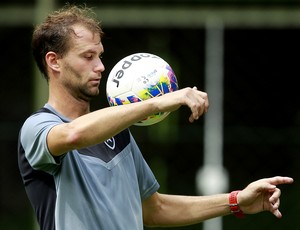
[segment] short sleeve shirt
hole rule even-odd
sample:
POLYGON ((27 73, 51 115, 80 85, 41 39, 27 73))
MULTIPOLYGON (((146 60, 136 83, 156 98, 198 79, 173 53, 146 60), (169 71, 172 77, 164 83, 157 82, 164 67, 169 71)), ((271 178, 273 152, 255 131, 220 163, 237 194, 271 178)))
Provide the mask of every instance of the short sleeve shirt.
POLYGON ((33 114, 26 120, 20 131, 19 146, 19 166, 28 196, 36 212, 41 228, 60 230, 98 230, 115 230, 120 229, 129 230, 143 230, 142 209, 141 202, 158 190, 159 185, 155 177, 142 155, 128 128, 115 136, 102 143, 85 148, 71 151, 55 159, 49 152, 46 141, 47 134, 51 128, 63 122, 71 122, 67 118, 56 112, 50 105, 46 104, 44 111, 33 114), (49 178, 43 181, 43 176, 36 172, 41 172, 49 178), (53 195, 46 195, 51 188, 53 195), (36 178, 41 183, 35 183, 36 178), (48 223, 53 223, 53 227, 45 227, 52 225, 48 223), (42 190, 44 195, 40 194, 42 190), (36 196, 42 199, 35 198, 36 196))

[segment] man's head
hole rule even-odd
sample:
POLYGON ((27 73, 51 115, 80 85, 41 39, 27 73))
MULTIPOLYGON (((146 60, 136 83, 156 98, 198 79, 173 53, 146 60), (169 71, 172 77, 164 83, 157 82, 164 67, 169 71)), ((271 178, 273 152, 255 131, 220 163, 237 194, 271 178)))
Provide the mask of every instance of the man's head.
POLYGON ((54 52, 62 58, 69 50, 72 44, 72 38, 76 35, 73 29, 75 25, 80 25, 86 28, 92 32, 92 33, 97 34, 101 37, 103 36, 103 32, 101 28, 100 23, 97 19, 93 11, 89 8, 85 7, 73 6, 68 5, 63 8, 49 15, 44 22, 36 27, 33 33, 32 42, 32 48, 34 57, 39 69, 42 73, 48 82, 48 75, 47 66, 45 58, 45 55, 50 51, 54 52))

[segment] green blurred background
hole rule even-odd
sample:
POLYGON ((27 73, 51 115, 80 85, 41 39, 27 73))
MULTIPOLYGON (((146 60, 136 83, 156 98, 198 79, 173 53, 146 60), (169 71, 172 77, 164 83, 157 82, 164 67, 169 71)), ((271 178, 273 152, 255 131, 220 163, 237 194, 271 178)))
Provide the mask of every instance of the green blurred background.
MULTIPOLYGON (((226 192, 236 189, 241 189, 253 180, 276 175, 294 176, 295 184, 287 186, 279 186, 282 190, 281 207, 283 218, 278 220, 269 213, 253 215, 241 220, 229 216, 222 219, 224 230, 243 229, 271 229, 275 230, 290 229, 299 229, 300 223, 298 216, 300 212, 299 189, 300 139, 300 101, 298 79, 300 72, 299 66, 300 40, 300 2, 287 0, 238 0, 234 1, 226 0, 99 0, 81 1, 70 1, 70 3, 84 3, 95 8, 107 37, 103 41, 105 49, 103 61, 106 67, 101 86, 101 95, 92 102, 93 110, 108 106, 105 96, 105 82, 110 70, 115 63, 125 56, 137 52, 149 52, 161 56, 173 67, 181 88, 195 85, 200 89, 206 91, 205 77, 207 72, 207 35, 210 28, 214 28, 221 33, 222 45, 219 54, 222 65, 215 68, 222 71, 223 81, 222 109, 220 115, 224 122, 221 130, 223 141, 223 165, 229 174, 229 184, 226 192)), ((31 112, 45 103, 47 98, 47 86, 35 69, 30 50, 30 42, 33 25, 43 19, 48 12, 65 4, 64 0, 1 0, 0 9, 1 88, 0 139, 0 230, 19 230, 36 229, 35 220, 18 172, 16 152, 18 131, 24 120, 31 112)), ((161 184, 161 192, 177 194, 198 195, 195 177, 204 160, 204 117, 192 125, 188 121, 189 112, 187 108, 181 108, 159 124, 149 127, 130 127, 145 157, 161 184)), ((203 229, 203 223, 192 226, 172 229, 203 229)), ((212 116, 213 111, 209 111, 205 116, 212 116)), ((209 104, 214 105, 214 96, 209 104)))

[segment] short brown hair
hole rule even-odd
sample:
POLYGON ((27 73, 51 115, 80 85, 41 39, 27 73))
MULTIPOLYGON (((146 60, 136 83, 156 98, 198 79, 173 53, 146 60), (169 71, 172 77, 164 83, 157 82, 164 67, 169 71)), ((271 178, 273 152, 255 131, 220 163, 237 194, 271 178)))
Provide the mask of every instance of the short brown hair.
POLYGON ((63 56, 68 52, 69 48, 71 35, 75 33, 72 28, 73 25, 78 24, 82 25, 94 33, 98 33, 103 38, 103 32, 99 21, 97 20, 96 15, 92 9, 87 7, 84 5, 80 6, 72 5, 67 4, 66 6, 48 15, 44 22, 36 26, 33 33, 32 40, 32 47, 33 55, 39 69, 48 82, 48 76, 46 63, 45 58, 46 52, 52 51, 56 53, 61 56, 63 56))

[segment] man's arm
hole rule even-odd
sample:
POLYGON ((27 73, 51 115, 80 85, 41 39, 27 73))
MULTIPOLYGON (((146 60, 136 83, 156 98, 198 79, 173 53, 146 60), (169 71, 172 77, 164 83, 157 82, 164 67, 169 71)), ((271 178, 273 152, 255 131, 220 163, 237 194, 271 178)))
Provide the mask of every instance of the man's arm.
POLYGON ((164 227, 173 226, 182 226, 194 224, 201 222, 205 220, 219 216, 222 216, 230 214, 230 209, 228 203, 228 194, 223 194, 208 196, 191 196, 169 195, 165 194, 155 193, 150 197, 143 202, 143 214, 144 224, 147 226, 151 226, 155 227, 160 226, 164 227))
POLYGON ((190 122, 198 119, 208 108, 208 98, 206 93, 198 90, 195 88, 187 88, 170 93, 140 102, 126 105, 104 108, 87 114, 75 119, 69 123, 61 124, 53 127, 49 132, 47 139, 48 148, 52 155, 57 156, 73 149, 77 149, 93 145, 106 140, 128 127, 150 115, 160 112, 171 112, 178 109, 182 105, 189 107, 191 111, 190 122))
MULTIPOLYGON (((211 218, 227 215, 231 213, 229 205, 229 194, 222 194, 207 196, 180 196, 155 193, 143 202, 143 212, 144 224, 147 226, 180 226, 189 225, 201 222, 211 218)), ((289 184, 293 182, 293 179, 288 177, 273 177, 255 181, 250 184, 244 189, 238 193, 237 199, 239 207, 245 214, 253 214, 265 211, 269 211, 277 217, 281 218, 281 214, 279 210, 279 199, 281 192, 277 185, 284 184, 289 184)))

